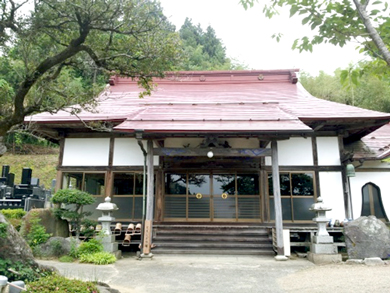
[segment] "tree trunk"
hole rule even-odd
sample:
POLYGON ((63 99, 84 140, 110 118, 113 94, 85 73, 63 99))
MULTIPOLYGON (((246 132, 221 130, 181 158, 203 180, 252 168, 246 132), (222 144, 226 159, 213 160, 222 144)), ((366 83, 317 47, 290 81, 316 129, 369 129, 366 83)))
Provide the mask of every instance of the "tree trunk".
POLYGON ((5 145, 3 140, 3 136, 0 136, 0 157, 6 153, 7 149, 5 145))

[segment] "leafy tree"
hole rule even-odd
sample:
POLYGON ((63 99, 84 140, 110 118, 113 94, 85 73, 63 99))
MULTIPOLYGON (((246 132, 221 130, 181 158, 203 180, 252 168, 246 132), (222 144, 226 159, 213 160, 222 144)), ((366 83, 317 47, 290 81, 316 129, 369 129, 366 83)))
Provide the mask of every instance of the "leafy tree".
POLYGON ((76 232, 76 237, 79 238, 81 226, 84 218, 92 214, 88 212, 83 211, 83 207, 86 205, 92 204, 95 200, 93 196, 86 192, 74 189, 61 189, 54 194, 52 198, 52 202, 56 204, 60 204, 61 208, 56 208, 55 211, 56 215, 60 217, 69 221, 76 232))
MULTIPOLYGON (((311 76, 306 73, 300 73, 300 81, 305 88, 314 96, 324 99, 368 109, 390 113, 390 85, 387 79, 379 79, 377 78, 369 72, 362 75, 357 84, 353 82, 345 83, 343 73, 349 70, 343 70, 337 69, 334 75, 329 75, 322 72, 316 77, 311 76)), ((366 65, 362 64, 359 68, 352 70, 359 70, 366 65)))
POLYGON ((183 43, 184 58, 178 67, 179 70, 225 70, 244 69, 246 65, 243 65, 226 57, 226 49, 223 45, 222 41, 217 37, 214 29, 209 25, 204 32, 199 23, 197 26, 193 24, 191 19, 186 18, 184 23, 180 28, 179 33, 183 43))
POLYGON ((5 150, 1 138, 15 125, 22 123, 25 116, 35 113, 45 111, 53 113, 64 108, 73 113, 83 108, 89 109, 93 104, 93 98, 102 88, 100 81, 105 81, 108 75, 113 73, 123 76, 138 77, 140 85, 145 88, 144 94, 148 94, 152 88, 151 80, 153 76, 162 76, 164 71, 171 70, 180 58, 180 41, 172 26, 166 19, 159 4, 151 0, 71 0, 9 0, 1 1, 0 32, 0 101, 2 106, 0 110, 0 156, 5 150), (78 105, 78 107, 66 108, 70 105, 78 105))
MULTIPOLYGON (((311 29, 316 31, 316 34, 312 37, 305 36, 294 41, 293 48, 302 51, 312 51, 314 45, 325 43, 329 43, 343 47, 347 42, 354 41, 360 43, 360 52, 368 54, 378 61, 377 66, 382 67, 385 65, 390 66, 390 52, 388 46, 390 39, 388 32, 390 28, 390 19, 388 15, 388 2, 384 1, 375 1, 370 4, 370 0, 355 0, 351 1, 347 0, 336 1, 328 0, 323 1, 317 0, 269 0, 264 7, 263 11, 266 16, 270 18, 277 14, 280 7, 289 7, 290 11, 290 17, 299 15, 303 17, 302 24, 310 26, 311 29)), ((239 0, 245 9, 252 7, 257 0, 239 0)))

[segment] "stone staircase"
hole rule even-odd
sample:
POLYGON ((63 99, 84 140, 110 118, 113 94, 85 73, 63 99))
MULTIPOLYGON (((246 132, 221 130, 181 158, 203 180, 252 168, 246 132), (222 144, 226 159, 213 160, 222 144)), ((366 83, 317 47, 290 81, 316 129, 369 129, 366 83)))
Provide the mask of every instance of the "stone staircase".
POLYGON ((166 224, 164 225, 155 225, 153 233, 153 243, 157 246, 151 251, 155 254, 209 254, 232 255, 275 255, 272 245, 272 241, 269 235, 268 229, 260 226, 234 225, 235 226, 219 225, 174 225, 166 224))

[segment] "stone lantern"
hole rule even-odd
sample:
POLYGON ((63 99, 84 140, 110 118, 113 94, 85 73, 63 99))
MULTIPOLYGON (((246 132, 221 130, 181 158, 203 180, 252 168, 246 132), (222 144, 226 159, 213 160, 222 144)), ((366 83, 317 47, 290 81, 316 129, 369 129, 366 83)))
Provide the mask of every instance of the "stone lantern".
POLYGON ((341 261, 341 256, 337 252, 337 247, 333 241, 333 237, 329 235, 326 226, 329 220, 326 216, 326 212, 332 210, 332 208, 328 207, 323 203, 323 200, 320 196, 317 200, 317 203, 314 203, 309 210, 313 211, 317 214, 312 220, 317 223, 318 231, 312 238, 310 249, 310 253, 308 255, 309 260, 317 264, 324 263, 330 263, 337 262, 341 261))
POLYGON ((105 251, 113 253, 118 257, 122 253, 118 249, 118 245, 115 240, 115 235, 112 235, 111 228, 111 222, 116 221, 112 214, 114 211, 118 210, 117 204, 111 203, 111 197, 106 197, 104 203, 100 203, 96 209, 102 211, 102 216, 98 218, 98 221, 102 223, 102 229, 101 234, 96 237, 101 240, 105 251))
POLYGON ((102 217, 98 217, 98 221, 102 223, 102 233, 106 235, 112 235, 111 230, 110 225, 111 227, 111 222, 115 221, 115 219, 112 215, 112 213, 118 209, 117 205, 113 203, 111 203, 111 199, 110 197, 106 197, 104 203, 100 203, 96 209, 102 211, 102 217))

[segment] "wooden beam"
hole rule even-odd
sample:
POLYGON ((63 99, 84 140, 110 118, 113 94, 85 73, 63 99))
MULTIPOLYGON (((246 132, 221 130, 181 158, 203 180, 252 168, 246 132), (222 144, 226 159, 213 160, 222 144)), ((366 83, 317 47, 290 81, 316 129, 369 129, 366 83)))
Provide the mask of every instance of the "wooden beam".
POLYGON ((271 150, 263 148, 246 149, 244 148, 240 149, 236 148, 156 148, 152 150, 155 156, 168 156, 172 157, 185 156, 202 156, 207 157, 208 152, 212 151, 214 157, 258 157, 271 156, 271 150))
POLYGON ((155 198, 156 198, 155 203, 156 203, 155 210, 155 221, 160 222, 162 222, 163 199, 163 193, 162 195, 164 181, 163 172, 161 169, 159 169, 156 174, 156 184, 155 193, 156 191, 155 198))
MULTIPOLYGON (((313 161, 313 165, 317 167, 318 167, 318 152, 317 137, 312 137, 312 143, 313 161)), ((317 198, 321 196, 320 188, 319 173, 318 169, 317 168, 314 172, 314 176, 315 192, 317 198)))
POLYGON ((271 143, 272 155, 272 171, 273 187, 274 199, 275 219, 275 223, 277 251, 277 256, 274 258, 277 260, 285 260, 287 259, 284 253, 283 229, 282 207, 281 200, 280 183, 279 178, 278 155, 277 141, 273 140, 271 143))
POLYGON ((109 155, 108 164, 111 168, 113 164, 114 150, 115 139, 114 137, 110 137, 109 151, 109 155))
POLYGON ((154 157, 153 150, 153 141, 148 139, 147 146, 147 193, 146 212, 145 221, 143 231, 144 232, 143 237, 143 250, 142 257, 150 257, 152 256, 151 252, 152 236, 153 210, 154 200, 154 166, 153 155, 154 157))
MULTIPOLYGON (((279 166, 279 171, 282 172, 309 172, 313 171, 324 172, 341 172, 342 170, 342 166, 338 165, 333 165, 335 166, 279 166)), ((269 166, 264 166, 261 168, 267 171, 272 171, 272 168, 269 166)))

